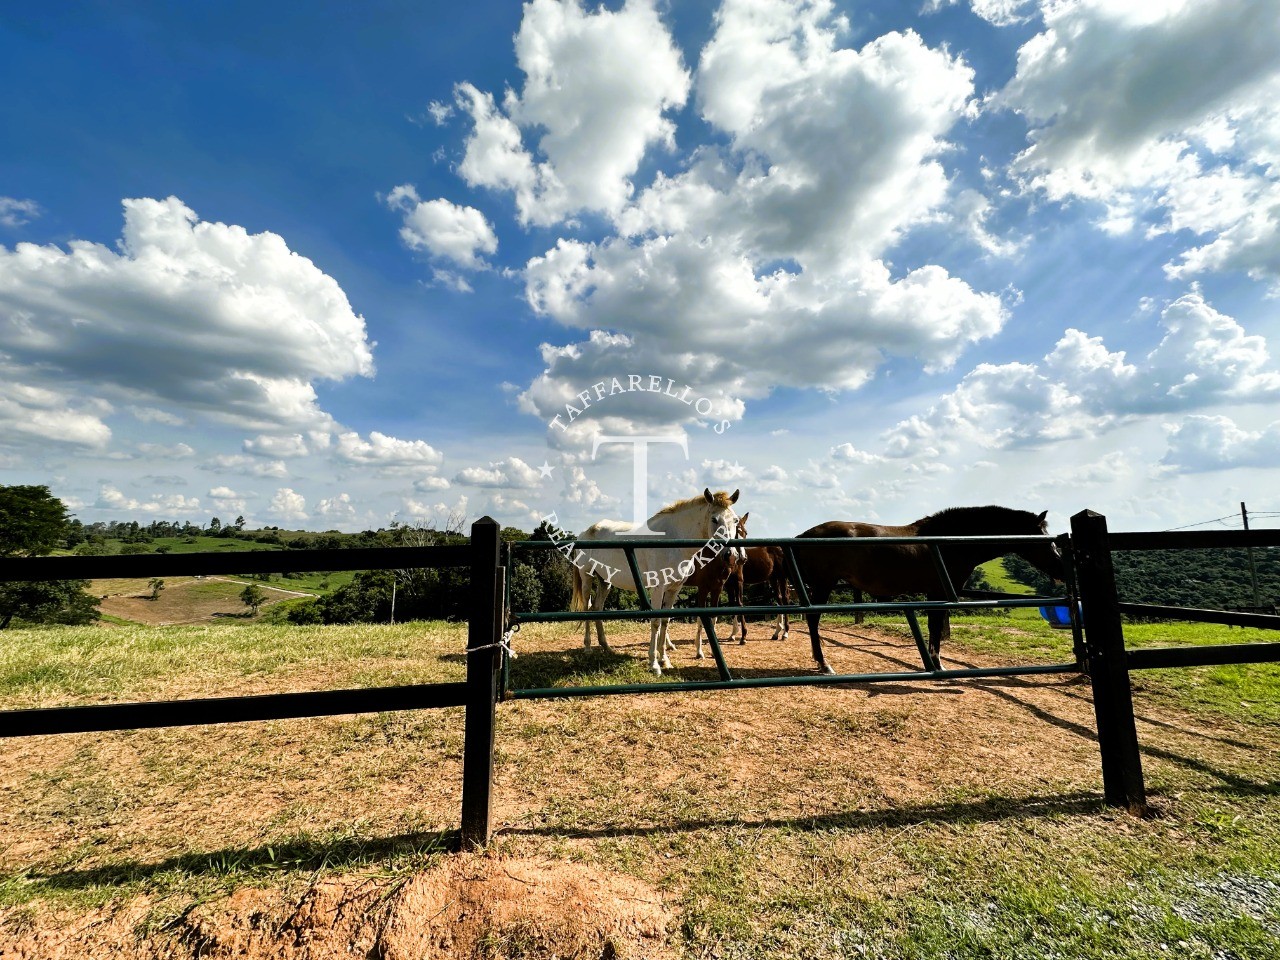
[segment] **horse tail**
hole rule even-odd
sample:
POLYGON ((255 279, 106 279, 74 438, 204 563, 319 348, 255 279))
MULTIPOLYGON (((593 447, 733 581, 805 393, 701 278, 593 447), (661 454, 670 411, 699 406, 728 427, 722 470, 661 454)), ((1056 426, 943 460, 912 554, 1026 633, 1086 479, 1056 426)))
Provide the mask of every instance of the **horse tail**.
POLYGON ((572 573, 573 582, 570 603, 570 610, 577 612, 586 610, 589 593, 586 587, 586 576, 583 571, 576 566, 573 566, 572 573))

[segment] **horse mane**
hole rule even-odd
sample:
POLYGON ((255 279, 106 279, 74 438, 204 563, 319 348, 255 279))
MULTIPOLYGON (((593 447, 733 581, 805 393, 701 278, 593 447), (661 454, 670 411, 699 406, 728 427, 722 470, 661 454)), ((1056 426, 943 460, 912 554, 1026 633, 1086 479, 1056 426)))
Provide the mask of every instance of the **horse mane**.
POLYGON ((920 519, 911 524, 920 536, 945 536, 959 530, 972 535, 975 528, 990 529, 994 532, 1008 532, 1011 528, 1039 532, 1036 513, 995 505, 974 507, 958 507, 948 508, 920 519))
MULTIPOLYGON (((693 497, 677 501, 660 509, 655 516, 675 513, 689 508, 696 505, 706 503, 705 497, 700 494, 693 497)), ((712 507, 727 508, 732 506, 729 493, 722 491, 712 493, 713 501, 712 507)))

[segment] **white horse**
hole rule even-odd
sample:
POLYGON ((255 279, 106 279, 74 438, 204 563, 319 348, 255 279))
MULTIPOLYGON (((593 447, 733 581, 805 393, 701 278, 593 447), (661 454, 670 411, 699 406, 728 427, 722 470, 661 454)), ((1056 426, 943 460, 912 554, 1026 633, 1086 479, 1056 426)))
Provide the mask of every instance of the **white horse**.
MULTIPOLYGON (((711 492, 707 487, 702 495, 668 505, 647 520, 648 529, 674 539, 694 539, 708 542, 707 548, 661 546, 662 537, 653 537, 654 546, 637 548, 633 554, 654 610, 664 610, 673 607, 683 582, 698 566, 694 556, 715 555, 717 542, 731 541, 737 537, 738 519, 733 507, 740 493, 711 492)), ((611 585, 634 592, 638 591, 623 550, 583 549, 580 542, 607 540, 627 536, 633 528, 632 521, 602 520, 578 535, 579 548, 570 558, 573 568, 573 588, 570 607, 573 611, 602 610, 611 585)), ((667 617, 652 620, 649 654, 650 669, 660 677, 663 668, 671 669, 668 649, 674 649, 667 636, 667 617)), ((599 645, 607 649, 602 621, 594 621, 599 645)), ((584 646, 590 647, 591 621, 585 621, 584 646)), ((739 549, 726 544, 720 548, 739 553, 739 549)))

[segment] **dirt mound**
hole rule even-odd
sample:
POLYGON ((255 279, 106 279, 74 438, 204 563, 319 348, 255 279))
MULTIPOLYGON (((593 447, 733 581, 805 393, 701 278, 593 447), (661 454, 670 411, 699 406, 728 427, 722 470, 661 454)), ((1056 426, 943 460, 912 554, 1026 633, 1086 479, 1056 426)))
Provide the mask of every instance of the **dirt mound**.
POLYGON ((150 910, 144 900, 117 909, 53 922, 28 921, 9 944, 0 939, 0 957, 10 960, 65 960, 107 956, 145 960, 246 958, 250 960, 327 960, 361 955, 393 960, 492 960, 547 957, 561 960, 668 957, 672 915, 657 892, 640 881, 575 864, 459 855, 405 881, 331 880, 313 885, 299 900, 289 901, 273 891, 241 890, 220 901, 195 907, 159 931, 139 933, 150 910))

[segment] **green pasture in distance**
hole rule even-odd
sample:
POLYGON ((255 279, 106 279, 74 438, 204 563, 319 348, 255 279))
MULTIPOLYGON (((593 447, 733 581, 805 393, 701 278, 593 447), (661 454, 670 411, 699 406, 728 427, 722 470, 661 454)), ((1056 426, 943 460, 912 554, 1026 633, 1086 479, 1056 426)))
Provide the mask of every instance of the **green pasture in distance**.
POLYGON ((234 538, 198 536, 194 537, 159 537, 145 545, 151 553, 163 552, 174 553, 208 553, 270 551, 281 551, 285 548, 278 545, 257 543, 257 541, 234 538), (167 551, 160 550, 161 547, 168 547, 167 551))

